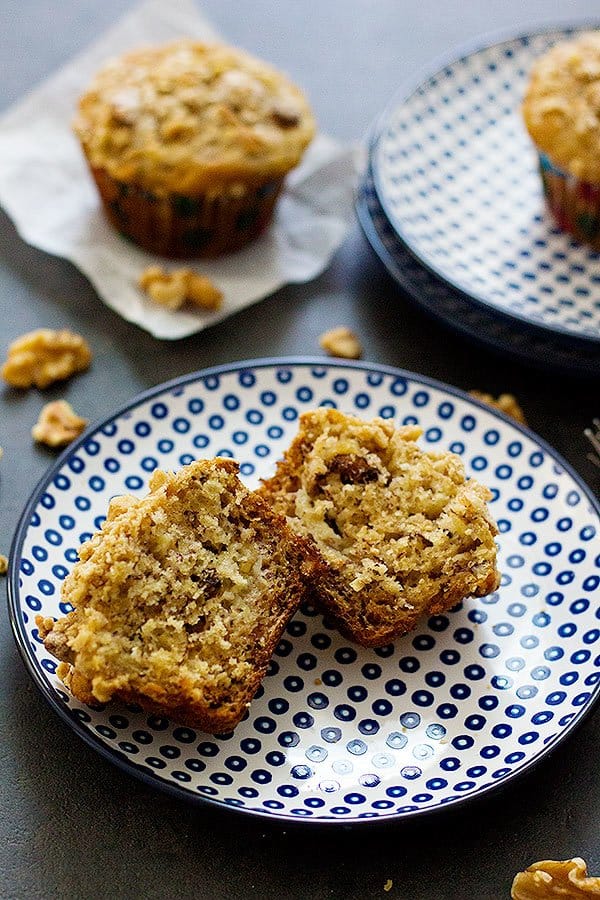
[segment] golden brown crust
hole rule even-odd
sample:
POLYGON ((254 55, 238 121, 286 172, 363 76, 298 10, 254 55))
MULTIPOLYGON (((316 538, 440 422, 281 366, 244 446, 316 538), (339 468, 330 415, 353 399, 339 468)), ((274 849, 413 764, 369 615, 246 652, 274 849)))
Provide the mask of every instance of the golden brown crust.
POLYGON ((559 43, 537 60, 532 69, 522 108, 525 123, 531 137, 539 149, 548 155, 554 164, 579 179, 596 184, 600 182, 600 30, 582 34, 576 39, 559 43))
POLYGON ((468 596, 484 596, 499 586, 494 538, 498 531, 486 507, 491 492, 473 480, 466 480, 461 460, 451 453, 423 453, 415 444, 421 430, 413 426, 395 429, 389 421, 376 419, 368 423, 334 410, 319 410, 302 415, 299 432, 273 475, 259 490, 301 535, 313 539, 326 563, 326 570, 315 579, 314 594, 343 633, 364 646, 380 646, 413 629, 421 616, 444 612, 468 596))
POLYGON ((314 119, 302 92, 277 70, 241 51, 224 45, 181 40, 169 44, 137 50, 107 64, 95 78, 88 91, 82 96, 74 126, 92 169, 103 170, 118 182, 133 183, 160 196, 173 193, 189 196, 235 189, 249 182, 259 184, 284 175, 298 163, 315 130, 314 119))
POLYGON ((74 605, 74 610, 56 623, 40 617, 37 622, 47 650, 63 662, 62 676, 73 694, 86 703, 118 699, 166 714, 183 723, 212 732, 230 730, 243 716, 263 676, 282 631, 304 596, 306 586, 320 562, 317 554, 237 478, 237 464, 230 460, 200 460, 175 473, 154 472, 149 495, 141 500, 125 497, 112 502, 102 530, 80 548, 80 559, 63 584, 63 600, 74 605))

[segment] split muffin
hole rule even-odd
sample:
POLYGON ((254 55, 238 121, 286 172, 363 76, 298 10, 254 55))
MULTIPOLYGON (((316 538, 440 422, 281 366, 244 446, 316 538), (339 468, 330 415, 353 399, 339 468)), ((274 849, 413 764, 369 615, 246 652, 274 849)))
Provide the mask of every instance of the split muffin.
POLYGON ((364 421, 333 409, 320 409, 302 414, 299 430, 272 477, 264 482, 259 491, 298 534, 314 542, 325 566, 313 574, 314 596, 342 633, 364 646, 383 646, 415 628, 420 617, 445 612, 467 596, 484 596, 499 587, 495 538, 498 531, 487 505, 493 494, 474 479, 467 479, 461 458, 450 452, 423 452, 416 443, 422 431, 416 426, 395 427, 389 420, 364 421))

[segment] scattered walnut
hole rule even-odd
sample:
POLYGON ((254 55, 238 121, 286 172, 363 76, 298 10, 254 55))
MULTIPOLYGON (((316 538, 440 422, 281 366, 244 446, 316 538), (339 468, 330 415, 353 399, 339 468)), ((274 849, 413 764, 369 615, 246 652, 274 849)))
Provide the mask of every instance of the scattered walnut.
POLYGON ((0 554, 0 576, 5 575, 8 569, 8 560, 6 556, 0 554))
POLYGON ((519 872, 514 878, 511 893, 512 900, 549 900, 556 897, 565 900, 579 900, 577 898, 600 897, 600 877, 587 876, 587 867, 584 860, 578 857, 563 861, 546 860, 534 863, 523 872, 519 872))
POLYGON ((37 423, 32 429, 33 440, 53 448, 65 446, 81 434, 88 423, 87 420, 76 415, 70 405, 65 400, 58 400, 46 404, 43 408, 37 423))
POLYGON ((148 295, 154 301, 172 310, 178 309, 187 301, 201 308, 209 310, 216 310, 220 308, 224 296, 209 279, 186 268, 182 268, 167 272, 159 266, 150 266, 143 271, 139 278, 139 285, 148 295))
POLYGON ((472 390, 468 393, 473 397, 490 406, 498 409, 522 424, 527 425, 526 419, 522 409, 514 396, 510 394, 502 394, 496 399, 490 394, 476 390, 472 390))
POLYGON ((81 336, 67 330, 54 331, 49 329, 40 329, 23 335, 9 346, 7 358, 0 372, 2 378, 12 386, 19 388, 28 388, 34 385, 39 388, 45 388, 56 381, 64 380, 79 372, 88 368, 92 358, 89 346, 81 336))
POLYGON ((349 359, 359 359, 362 354, 362 348, 359 340, 355 333, 346 327, 342 326, 330 330, 322 334, 319 339, 320 346, 331 356, 349 359))

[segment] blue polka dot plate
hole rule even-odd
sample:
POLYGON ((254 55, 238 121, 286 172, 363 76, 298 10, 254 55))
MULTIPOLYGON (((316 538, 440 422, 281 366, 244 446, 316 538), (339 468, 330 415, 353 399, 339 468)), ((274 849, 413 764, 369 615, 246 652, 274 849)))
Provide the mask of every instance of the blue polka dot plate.
POLYGON ((558 41, 576 34, 578 30, 561 28, 520 36, 459 56, 396 97, 379 121, 372 156, 375 188, 389 221, 409 250, 434 274, 479 303, 522 321, 599 346, 600 342, 600 256, 559 230, 544 204, 537 154, 521 119, 520 106, 533 61, 558 41))
POLYGON ((576 341, 563 335, 523 323, 472 301, 445 281, 438 278, 412 255, 393 229, 379 201, 369 165, 357 191, 355 204, 357 215, 365 236, 391 276, 416 304, 432 316, 464 335, 504 356, 509 355, 520 361, 547 370, 594 377, 600 377, 600 354, 594 343, 576 341))
POLYGON ((58 459, 35 490, 23 514, 11 551, 9 610, 17 642, 32 679, 56 712, 93 748, 133 774, 180 797, 281 820, 339 823, 390 820, 415 816, 481 796, 521 774, 567 736, 597 698, 600 675, 598 588, 600 584, 599 505, 575 473, 532 433, 454 389, 407 372, 371 364, 284 359, 247 362, 206 370, 155 388, 86 433, 58 459), (386 647, 372 651, 349 644, 308 604, 290 622, 245 720, 231 733, 213 737, 131 706, 111 705, 95 710, 73 699, 55 675, 56 663, 40 642, 34 615, 58 616, 66 612, 60 601, 60 585, 76 558, 78 545, 100 526, 111 495, 142 492, 153 468, 176 468, 199 456, 236 456, 249 487, 268 474, 296 431, 299 413, 320 405, 334 406, 367 417, 376 415, 422 426, 424 449, 455 451, 463 458, 467 471, 489 485, 493 493, 492 510, 498 522, 501 588, 486 598, 466 600, 451 612, 422 621, 415 632, 386 647))

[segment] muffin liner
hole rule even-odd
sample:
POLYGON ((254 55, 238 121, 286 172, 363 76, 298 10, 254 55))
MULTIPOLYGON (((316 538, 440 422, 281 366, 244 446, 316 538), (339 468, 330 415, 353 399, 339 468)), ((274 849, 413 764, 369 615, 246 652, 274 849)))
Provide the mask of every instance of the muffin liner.
POLYGON ((579 179, 573 175, 558 168, 545 153, 538 151, 540 171, 547 203, 559 226, 562 230, 571 234, 580 241, 592 246, 596 250, 600 250, 600 186, 579 179))
POLYGON ((283 177, 248 185, 241 197, 224 193, 189 196, 182 194, 157 195, 138 186, 115 180, 105 169, 90 167, 108 218, 120 233, 149 252, 173 258, 212 258, 240 249, 258 236, 271 222, 276 202, 283 185, 283 177))

